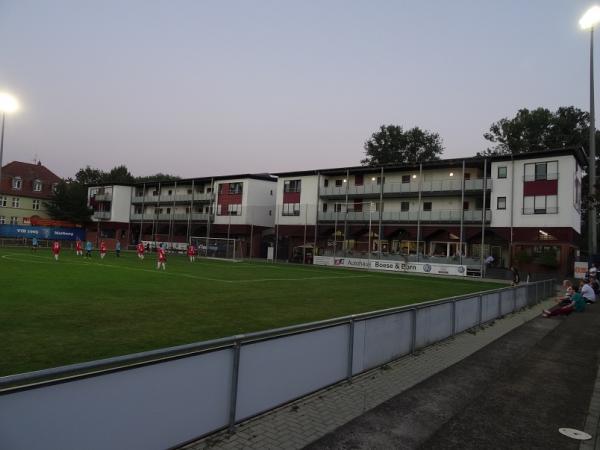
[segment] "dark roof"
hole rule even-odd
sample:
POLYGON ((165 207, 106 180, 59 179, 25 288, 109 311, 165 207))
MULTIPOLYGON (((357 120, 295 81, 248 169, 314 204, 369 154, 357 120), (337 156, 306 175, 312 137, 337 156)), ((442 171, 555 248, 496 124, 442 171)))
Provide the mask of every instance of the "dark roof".
MULTIPOLYGON (((460 158, 443 159, 435 161, 430 161, 422 163, 424 168, 457 168, 461 167, 464 160, 467 167, 479 167, 483 169, 485 160, 492 161, 514 160, 570 155, 574 156, 582 167, 586 165, 586 159, 582 149, 578 148, 564 148, 562 149, 551 149, 543 151, 523 153, 514 155, 480 156, 460 158)), ((304 176, 321 174, 338 175, 346 174, 347 172, 352 174, 371 173, 382 169, 387 170, 419 170, 419 164, 385 164, 387 165, 367 166, 356 166, 332 168, 319 169, 299 171, 281 172, 273 174, 279 177, 286 176, 304 176)))
POLYGON ((276 182, 278 178, 268 173, 260 173, 258 174, 250 174, 228 175, 209 177, 201 177, 181 179, 165 181, 148 181, 136 183, 106 183, 90 184, 89 187, 114 186, 114 185, 125 186, 159 185, 159 183, 166 186, 170 185, 191 183, 192 181, 197 182, 211 182, 212 180, 217 181, 232 179, 253 179, 265 181, 276 182))
POLYGON ((0 194, 40 198, 46 199, 52 197, 52 184, 60 182, 62 179, 40 163, 34 164, 16 161, 14 161, 4 166, 1 171, 0 194), (18 190, 12 188, 13 179, 19 176, 22 180, 22 188, 18 190), (39 193, 33 190, 35 180, 40 180, 42 183, 42 189, 39 193))

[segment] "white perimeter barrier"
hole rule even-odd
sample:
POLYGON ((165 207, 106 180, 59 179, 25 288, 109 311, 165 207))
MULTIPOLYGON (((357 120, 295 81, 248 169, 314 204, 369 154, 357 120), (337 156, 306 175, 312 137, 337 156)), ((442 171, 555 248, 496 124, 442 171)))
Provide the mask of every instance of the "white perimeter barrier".
POLYGON ((172 448, 227 427, 233 428, 238 422, 398 358, 463 331, 540 301, 553 294, 553 282, 549 280, 529 284, 335 319, 87 363, 0 378, 0 450, 68 450, 72 449, 101 450, 144 450, 172 448))

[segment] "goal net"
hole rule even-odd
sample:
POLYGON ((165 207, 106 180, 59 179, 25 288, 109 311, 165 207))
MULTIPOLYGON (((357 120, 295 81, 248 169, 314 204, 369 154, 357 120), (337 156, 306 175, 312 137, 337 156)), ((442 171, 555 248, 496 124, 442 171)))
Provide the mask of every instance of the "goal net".
POLYGON ((240 240, 232 238, 212 238, 192 236, 191 239, 191 243, 195 245, 198 250, 198 255, 204 257, 223 259, 234 260, 242 259, 244 257, 242 243, 240 240))

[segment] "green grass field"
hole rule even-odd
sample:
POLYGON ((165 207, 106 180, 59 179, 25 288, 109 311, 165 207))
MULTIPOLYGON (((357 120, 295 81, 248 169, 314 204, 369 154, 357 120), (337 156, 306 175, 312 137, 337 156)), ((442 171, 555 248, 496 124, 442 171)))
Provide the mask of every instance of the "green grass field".
POLYGON ((413 276, 306 266, 201 260, 191 265, 184 256, 170 256, 165 273, 155 270, 155 254, 147 254, 143 263, 132 253, 125 253, 120 259, 109 253, 102 262, 97 253, 88 261, 64 250, 56 263, 48 249, 40 249, 36 255, 25 249, 0 248, 0 355, 0 376, 160 348, 385 308, 500 287, 501 285, 462 279, 451 280, 442 278, 413 276))

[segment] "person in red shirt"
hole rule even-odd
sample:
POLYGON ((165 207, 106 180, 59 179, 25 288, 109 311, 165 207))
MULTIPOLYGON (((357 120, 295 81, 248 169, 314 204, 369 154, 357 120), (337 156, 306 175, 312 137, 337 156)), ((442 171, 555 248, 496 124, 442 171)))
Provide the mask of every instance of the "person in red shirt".
POLYGON ((187 249, 187 254, 190 262, 194 262, 197 254, 197 252, 196 248, 194 244, 190 244, 187 249))
POLYGON ((157 269, 159 269, 162 267, 163 270, 166 270, 166 260, 167 260, 166 256, 166 252, 164 248, 163 249, 162 244, 161 244, 157 250, 157 256, 158 260, 157 265, 157 269))
POLYGON ((137 255, 139 259, 143 260, 144 258, 144 254, 145 250, 144 245, 141 241, 137 245, 136 250, 137 248, 137 255))
POLYGON ((59 242, 55 240, 52 245, 52 253, 54 254, 54 258, 57 262, 59 258, 59 254, 61 249, 60 244, 59 242))
POLYGON ((76 255, 78 256, 82 256, 83 254, 82 244, 81 240, 77 239, 76 244, 76 255))
POLYGON ((104 258, 107 252, 107 247, 104 241, 101 241, 100 243, 99 250, 101 259, 105 259, 104 258))

